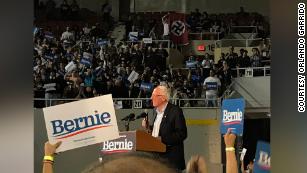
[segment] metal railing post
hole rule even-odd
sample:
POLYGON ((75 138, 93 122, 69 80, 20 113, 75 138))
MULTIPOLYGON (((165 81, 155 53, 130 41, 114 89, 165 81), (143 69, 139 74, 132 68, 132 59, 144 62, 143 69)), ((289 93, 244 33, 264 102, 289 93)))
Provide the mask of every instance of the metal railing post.
POLYGON ((266 76, 266 67, 264 67, 264 76, 266 76))

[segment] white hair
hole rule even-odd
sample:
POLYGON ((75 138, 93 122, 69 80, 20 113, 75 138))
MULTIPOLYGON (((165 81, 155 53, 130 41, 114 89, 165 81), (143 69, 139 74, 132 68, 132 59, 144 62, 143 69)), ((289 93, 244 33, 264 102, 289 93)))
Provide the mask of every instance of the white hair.
POLYGON ((160 85, 156 87, 159 88, 162 92, 165 97, 166 95, 166 100, 169 101, 170 97, 170 93, 169 88, 166 88, 168 87, 164 85, 160 85))

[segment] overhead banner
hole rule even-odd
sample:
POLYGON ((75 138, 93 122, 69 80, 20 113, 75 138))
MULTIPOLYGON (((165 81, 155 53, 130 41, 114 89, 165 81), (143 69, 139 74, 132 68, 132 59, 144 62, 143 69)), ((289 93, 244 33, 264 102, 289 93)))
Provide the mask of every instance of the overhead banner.
POLYGON ((269 173, 271 172, 270 169, 271 168, 270 164, 271 159, 270 144, 266 142, 262 141, 258 141, 257 146, 256 154, 255 158, 254 169, 254 173, 269 173))
POLYGON ((57 141, 62 141, 62 143, 56 152, 60 152, 73 149, 90 145, 103 142, 109 140, 119 138, 119 133, 113 103, 112 94, 92 98, 59 105, 45 108, 43 109, 48 139, 51 143, 55 143, 57 141))
POLYGON ((230 130, 237 135, 242 136, 243 132, 244 112, 245 107, 245 103, 244 99, 224 99, 222 103, 221 120, 221 124, 220 128, 221 134, 225 134, 229 128, 233 130, 230 130))

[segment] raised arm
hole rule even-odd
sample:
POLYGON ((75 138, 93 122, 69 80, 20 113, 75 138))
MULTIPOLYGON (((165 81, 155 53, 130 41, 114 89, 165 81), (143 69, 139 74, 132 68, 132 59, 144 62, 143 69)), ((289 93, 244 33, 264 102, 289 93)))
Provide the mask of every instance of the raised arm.
POLYGON ((46 141, 44 149, 45 151, 45 155, 43 159, 43 168, 42 173, 53 173, 54 154, 55 154, 56 149, 60 146, 61 142, 62 141, 58 141, 58 142, 54 144, 49 144, 51 143, 47 142, 46 141))
POLYGON ((237 162, 235 154, 235 149, 234 147, 236 136, 235 134, 231 133, 231 129, 228 129, 227 133, 224 135, 224 139, 226 148, 226 173, 238 173, 238 169, 237 162))
POLYGON ((166 23, 166 16, 167 18, 169 14, 167 14, 163 16, 162 19, 162 23, 166 23))

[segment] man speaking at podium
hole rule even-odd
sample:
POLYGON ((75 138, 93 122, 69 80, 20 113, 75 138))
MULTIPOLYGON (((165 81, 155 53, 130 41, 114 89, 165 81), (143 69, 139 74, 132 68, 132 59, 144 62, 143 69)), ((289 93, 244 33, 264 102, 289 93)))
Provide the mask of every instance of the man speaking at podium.
POLYGON ((142 127, 143 127, 152 132, 152 136, 160 139, 166 146, 166 152, 160 154, 161 157, 168 159, 170 163, 178 170, 185 170, 184 146, 183 142, 187 137, 187 129, 185 119, 181 108, 172 104, 168 102, 170 97, 168 90, 165 86, 159 86, 154 89, 151 97, 153 105, 155 110, 154 115, 155 116, 153 125, 149 126, 148 118, 144 118, 142 122, 142 127))

